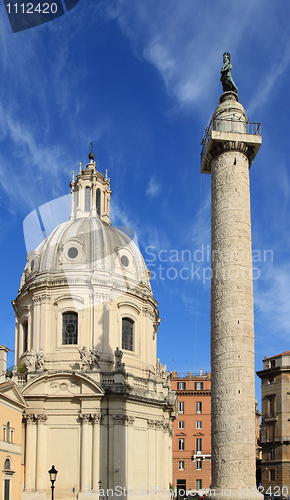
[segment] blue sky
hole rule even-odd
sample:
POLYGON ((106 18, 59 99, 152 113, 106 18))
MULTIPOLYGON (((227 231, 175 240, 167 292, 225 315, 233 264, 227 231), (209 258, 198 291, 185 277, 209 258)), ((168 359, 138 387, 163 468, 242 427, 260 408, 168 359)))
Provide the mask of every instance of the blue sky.
MULTIPOLYGON (((290 264, 289 259, 289 159, 290 3, 278 1, 258 1, 136 0, 80 0, 77 6, 65 15, 49 23, 15 34, 11 30, 4 6, 0 3, 0 198, 2 282, 1 290, 2 320, 0 342, 14 350, 14 314, 10 301, 16 296, 26 256, 22 224, 27 214, 39 206, 68 193, 72 170, 77 170, 80 161, 85 164, 92 139, 98 168, 103 174, 107 168, 112 188, 112 221, 114 225, 128 225, 136 230, 141 250, 153 272, 161 265, 165 268, 152 281, 152 287, 160 308, 161 323, 158 335, 158 356, 170 368, 182 372, 210 371, 210 281, 201 279, 208 262, 197 262, 203 249, 205 261, 210 243, 210 176, 200 174, 200 144, 204 130, 222 92, 219 79, 223 52, 228 50, 232 56, 232 75, 239 90, 239 98, 251 121, 261 122, 263 143, 250 171, 253 245, 259 277, 254 282, 256 352, 256 369, 261 369, 263 358, 289 349, 290 264), (198 273, 191 279, 182 279, 191 265, 189 254, 198 273), (161 262, 169 258, 182 260, 182 250, 185 254, 184 262, 161 262)), ((13 364, 12 353, 8 361, 13 364)))

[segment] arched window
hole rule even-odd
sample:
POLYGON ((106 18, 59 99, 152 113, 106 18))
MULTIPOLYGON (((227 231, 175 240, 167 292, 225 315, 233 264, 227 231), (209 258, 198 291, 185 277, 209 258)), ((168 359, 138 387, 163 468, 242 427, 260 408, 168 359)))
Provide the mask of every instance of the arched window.
POLYGON ((96 192, 96 209, 99 216, 100 214, 101 198, 101 193, 100 189, 97 189, 96 192))
POLYGON ((133 351, 133 341, 134 327, 134 323, 131 319, 127 318, 123 318, 122 321, 122 349, 130 351, 133 351))
POLYGON ((28 349, 28 323, 27 321, 22 324, 23 342, 23 352, 25 353, 28 349))
POLYGON ((75 208, 77 208, 79 204, 79 192, 78 188, 75 192, 75 208))
POLYGON ((74 312, 68 312, 63 314, 62 338, 62 344, 77 344, 78 342, 78 314, 74 312))
POLYGON ((90 187, 87 186, 85 189, 85 205, 84 210, 86 211, 90 211, 90 203, 91 191, 90 187))
POLYGON ((4 470, 11 470, 11 462, 9 458, 6 458, 4 462, 4 470))

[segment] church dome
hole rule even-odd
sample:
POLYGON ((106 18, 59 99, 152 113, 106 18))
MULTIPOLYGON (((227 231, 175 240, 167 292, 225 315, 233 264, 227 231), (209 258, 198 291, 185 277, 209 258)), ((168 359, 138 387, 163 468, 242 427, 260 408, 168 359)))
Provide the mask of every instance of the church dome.
MULTIPOLYGON (((156 335, 160 321, 158 308, 150 286, 150 273, 138 247, 134 231, 128 228, 112 227, 110 220, 110 179, 97 171, 95 162, 90 157, 90 163, 74 177, 71 183, 71 209, 70 220, 57 226, 45 240, 28 253, 18 295, 13 303, 17 322, 17 341, 16 364, 26 362, 31 373, 40 371, 39 364, 46 370, 82 369, 82 353, 98 353, 100 372, 111 372, 115 364, 115 353, 122 349, 124 363, 128 371, 142 377, 155 372, 156 354, 156 335), (36 354, 41 362, 34 363, 36 354)), ((98 373, 91 362, 90 371, 98 373)))
POLYGON ((30 251, 28 255, 22 285, 28 280, 35 279, 39 273, 55 273, 64 272, 68 274, 73 273, 88 273, 107 272, 126 281, 132 286, 137 283, 141 283, 150 287, 148 273, 144 260, 138 247, 133 240, 135 232, 125 227, 126 232, 112 226, 96 217, 82 217, 63 223, 53 230, 49 237, 38 246, 34 251, 30 251))

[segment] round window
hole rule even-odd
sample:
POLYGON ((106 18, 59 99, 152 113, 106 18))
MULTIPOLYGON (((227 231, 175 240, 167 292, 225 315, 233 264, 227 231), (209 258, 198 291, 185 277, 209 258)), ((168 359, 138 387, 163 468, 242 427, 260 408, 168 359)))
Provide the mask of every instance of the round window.
POLYGON ((67 324, 65 329, 66 333, 70 334, 74 334, 76 330, 76 326, 72 323, 69 323, 67 324))
POLYGON ((68 257, 71 259, 75 259, 78 255, 78 249, 75 247, 70 247, 68 250, 68 257))
POLYGON ((127 256, 126 255, 122 255, 121 259, 121 263, 124 267, 128 267, 129 265, 129 260, 127 256))

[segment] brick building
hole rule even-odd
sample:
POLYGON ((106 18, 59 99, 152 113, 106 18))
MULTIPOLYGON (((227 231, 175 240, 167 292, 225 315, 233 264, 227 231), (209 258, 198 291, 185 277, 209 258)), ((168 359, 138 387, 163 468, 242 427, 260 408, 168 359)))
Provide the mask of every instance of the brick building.
POLYGON ((268 358, 265 356, 263 363, 263 369, 256 374, 261 378, 262 400, 261 447, 262 447, 261 478, 265 491, 271 486, 273 492, 287 496, 290 494, 290 425, 289 421, 290 413, 289 401, 290 389, 290 350, 268 358))
POLYGON ((171 373, 171 387, 176 393, 178 405, 178 416, 173 425, 174 433, 172 446, 173 466, 173 485, 177 490, 204 489, 209 488, 211 483, 211 373, 203 374, 201 369, 199 375, 189 374, 185 376, 178 375, 175 371, 171 373))

